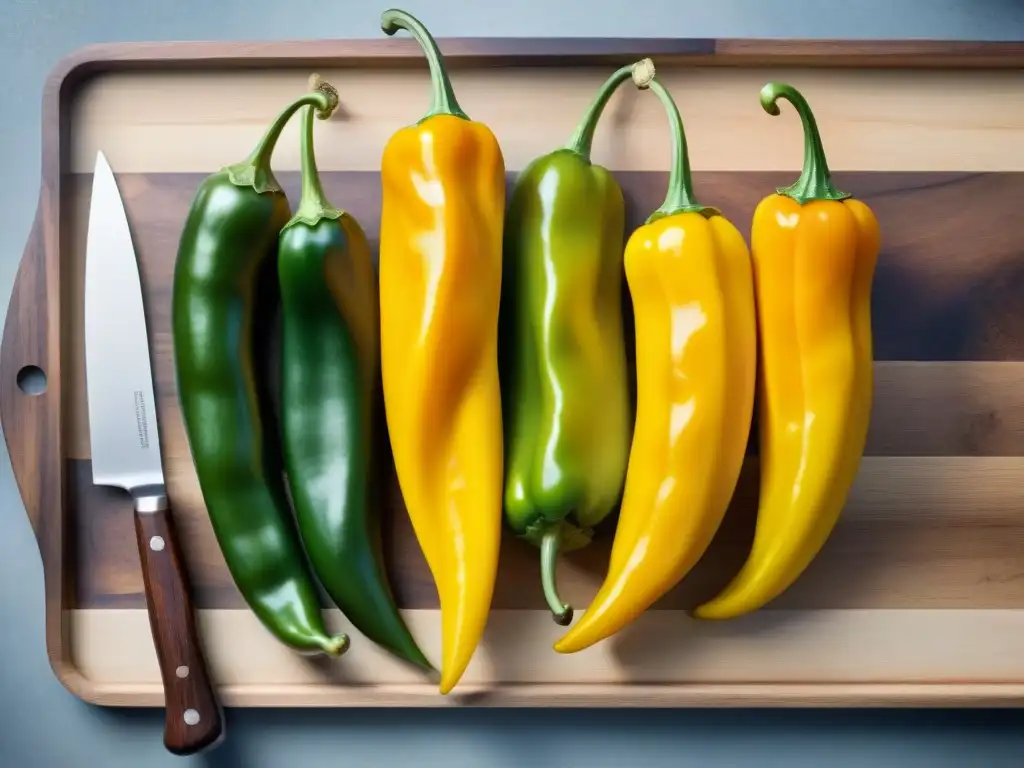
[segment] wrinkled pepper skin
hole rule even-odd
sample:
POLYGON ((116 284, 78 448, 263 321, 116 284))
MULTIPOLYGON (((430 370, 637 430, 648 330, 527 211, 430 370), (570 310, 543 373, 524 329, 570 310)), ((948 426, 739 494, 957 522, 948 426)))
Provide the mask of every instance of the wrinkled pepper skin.
POLYGON ((505 203, 504 160, 496 138, 486 126, 469 119, 457 104, 434 41, 421 23, 404 12, 392 10, 382 16, 382 29, 389 34, 407 28, 423 47, 432 69, 434 101, 429 113, 417 123, 400 130, 387 142, 382 159, 382 204, 379 265, 382 371, 385 411, 398 480, 412 524, 438 590, 442 623, 441 694, 449 693, 463 675, 483 635, 495 585, 502 525, 503 440, 497 345, 502 269, 502 234, 505 203))
POLYGON ((618 632, 682 580, 703 555, 724 518, 741 471, 750 432, 756 382, 756 331, 754 287, 750 254, 741 232, 716 209, 702 206, 693 199, 683 124, 672 98, 656 79, 645 83, 663 102, 672 127, 674 160, 665 203, 630 237, 625 250, 625 272, 634 308, 637 376, 637 413, 623 497, 606 578, 584 615, 554 647, 560 653, 576 652, 618 632))
POLYGON ((760 326, 759 451, 761 466, 760 499, 752 551, 740 572, 721 594, 695 610, 696 618, 728 619, 752 612, 779 596, 795 582, 819 552, 837 522, 856 475, 867 435, 873 388, 870 294, 880 245, 879 223, 866 205, 833 187, 813 114, 803 97, 789 85, 770 83, 761 91, 761 104, 769 114, 779 115, 778 98, 791 100, 802 120, 805 134, 804 172, 795 184, 765 198, 755 210, 751 233, 760 326))
POLYGON ((347 212, 336 209, 326 200, 318 175, 313 148, 314 111, 307 106, 302 116, 302 197, 295 215, 282 231, 279 242, 278 271, 281 294, 281 424, 286 473, 297 522, 309 560, 320 583, 348 620, 368 639, 422 668, 430 666, 404 623, 394 603, 381 558, 379 522, 371 494, 374 407, 379 383, 379 321, 376 276, 367 239, 358 221, 347 212))
POLYGON ((621 67, 603 84, 567 145, 529 163, 517 179, 506 216, 500 337, 507 463, 504 498, 506 521, 515 533, 541 548, 543 590, 556 622, 567 626, 573 611, 559 599, 554 584, 557 553, 587 545, 594 527, 614 509, 621 497, 632 427, 622 309, 622 257, 625 215, 623 194, 611 172, 589 160, 593 135, 605 105, 617 87, 630 78, 634 65, 621 67))
POLYGON ((298 99, 279 115, 249 158, 209 176, 199 186, 181 233, 173 280, 172 317, 175 368, 180 407, 198 480, 215 536, 236 586, 261 623, 280 641, 299 652, 338 655, 348 647, 347 635, 330 636, 324 626, 315 582, 309 570, 292 517, 283 480, 277 430, 261 365, 269 342, 269 322, 278 298, 275 268, 279 233, 290 217, 289 203, 269 167, 273 147, 289 118, 307 104, 328 116, 337 106, 337 93, 327 85, 298 99))

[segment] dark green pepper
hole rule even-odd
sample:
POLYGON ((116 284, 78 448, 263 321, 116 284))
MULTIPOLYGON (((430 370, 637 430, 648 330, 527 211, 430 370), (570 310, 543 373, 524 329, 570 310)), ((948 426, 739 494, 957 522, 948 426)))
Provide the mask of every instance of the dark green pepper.
POLYGON ((623 257, 625 216, 623 194, 612 174, 590 161, 593 134, 604 108, 615 89, 631 77, 633 66, 620 68, 603 84, 567 145, 529 163, 515 183, 505 224, 503 292, 501 303, 502 386, 507 458, 504 503, 506 521, 515 532, 540 548, 543 592, 557 623, 569 624, 573 610, 560 600, 554 583, 557 554, 584 546, 591 540, 592 528, 613 511, 621 497, 632 432, 632 425, 622 306, 623 257))
POLYGON ((279 233, 290 217, 290 204, 271 170, 270 159, 281 132, 292 115, 304 105, 314 105, 324 118, 337 109, 338 93, 326 83, 319 89, 299 97, 280 113, 247 159, 206 177, 197 190, 181 234, 174 273, 172 307, 175 366, 180 407, 199 483, 215 535, 236 586, 257 617, 275 637, 298 652, 340 655, 349 646, 346 634, 331 636, 324 626, 316 583, 308 568, 288 502, 269 392, 260 365, 269 346, 270 322, 276 308, 276 259, 279 233))
POLYGON ((333 601, 362 634, 399 656, 425 668, 431 668, 402 619, 393 600, 381 560, 378 519, 374 518, 370 489, 373 420, 380 382, 378 294, 370 246, 358 221, 347 212, 336 209, 326 199, 316 166, 313 144, 314 112, 307 106, 301 117, 302 194, 298 210, 280 234, 278 270, 282 301, 281 374, 282 435, 288 483, 303 541, 314 571, 333 601))

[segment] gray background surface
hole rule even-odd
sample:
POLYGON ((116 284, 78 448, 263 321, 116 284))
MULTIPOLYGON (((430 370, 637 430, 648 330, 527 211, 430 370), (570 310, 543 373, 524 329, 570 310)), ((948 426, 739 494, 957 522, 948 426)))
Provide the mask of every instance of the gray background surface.
MULTIPOLYGON (((228 739, 216 752, 194 758, 173 758, 162 749, 162 711, 105 709, 86 706, 66 692, 53 677, 46 658, 43 631, 43 581, 39 557, 5 454, 0 468, 0 768, 197 765, 224 768, 330 765, 471 768, 609 766, 788 766, 893 766, 1006 768, 1024 766, 1024 716, 1016 712, 646 711, 326 711, 228 710, 228 739)), ((4 196, 0 211, 0 305, 5 307, 34 211, 39 182, 40 100, 44 78, 59 58, 82 44, 105 41, 196 39, 286 39, 320 37, 377 37, 382 2, 325 0, 0 0, 0 180, 4 196)), ((401 6, 421 17, 438 36, 619 36, 925 38, 1024 40, 1024 2, 1013 0, 745 0, 710 2, 691 0, 492 0, 407 0, 401 6)))

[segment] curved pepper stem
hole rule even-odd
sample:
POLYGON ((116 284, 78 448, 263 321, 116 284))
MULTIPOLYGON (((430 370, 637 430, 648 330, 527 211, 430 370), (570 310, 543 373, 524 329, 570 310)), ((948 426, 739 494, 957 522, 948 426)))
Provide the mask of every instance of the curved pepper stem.
MULTIPOLYGON (((315 109, 309 105, 303 112, 301 119, 300 146, 302 185, 299 205, 292 219, 285 225, 284 230, 297 222, 302 222, 310 226, 314 226, 323 219, 339 219, 343 212, 330 204, 323 189, 316 162, 313 135, 315 109)), ((337 92, 335 88, 321 79, 319 75, 313 74, 310 79, 310 88, 335 94, 333 98, 337 99, 337 92)))
POLYGON ((298 98, 282 110, 269 127, 248 158, 240 162, 223 168, 231 182, 237 186, 251 186, 258 194, 270 191, 279 192, 281 188, 271 168, 271 158, 281 133, 288 122, 297 110, 307 105, 316 109, 319 119, 328 119, 337 109, 339 102, 337 90, 324 81, 318 81, 317 87, 298 98))
POLYGON ((843 200, 852 195, 836 189, 831 182, 830 173, 816 121, 806 99, 793 87, 785 83, 771 82, 763 87, 760 93, 760 103, 764 110, 772 116, 777 116, 781 113, 776 101, 781 98, 788 100, 795 108, 801 120, 804 133, 804 160, 801 175, 795 183, 787 187, 777 188, 778 193, 792 198, 801 204, 814 200, 843 200))
POLYGON ((468 116, 461 108, 456 98, 440 52, 435 40, 424 25, 408 12, 396 9, 388 9, 381 15, 381 30, 390 36, 395 34, 400 29, 407 30, 420 45, 427 59, 430 71, 432 87, 432 102, 429 110, 419 122, 437 115, 450 115, 469 120, 468 116))
POLYGON ((561 543, 562 523, 558 522, 545 529, 541 540, 540 553, 542 586, 545 598, 552 613, 554 621, 561 626, 567 626, 571 623, 573 616, 573 609, 569 605, 562 602, 558 594, 556 582, 556 573, 557 561, 561 543))
POLYGON ((707 217, 720 214, 719 209, 699 204, 693 192, 693 186, 684 127, 680 113, 671 95, 652 74, 645 82, 634 77, 635 84, 641 89, 648 88, 654 92, 662 103, 669 121, 672 140, 672 159, 666 197, 661 206, 649 216, 646 223, 650 223, 664 217, 686 212, 699 213, 707 217))
POLYGON ((565 147, 567 149, 585 158, 589 161, 596 127, 610 98, 620 85, 631 77, 636 81, 638 77, 642 79, 647 71, 653 72, 653 64, 650 59, 646 59, 624 66, 617 70, 602 84, 565 147))

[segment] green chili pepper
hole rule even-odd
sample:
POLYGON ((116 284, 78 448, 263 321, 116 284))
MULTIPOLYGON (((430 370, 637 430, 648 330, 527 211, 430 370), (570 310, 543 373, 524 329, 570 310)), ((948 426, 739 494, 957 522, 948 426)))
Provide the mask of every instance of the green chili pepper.
POLYGON ((302 196, 296 214, 285 226, 280 237, 278 271, 282 297, 281 376, 282 437, 289 488, 306 551, 322 585, 347 618, 365 636, 403 658, 425 668, 431 668, 402 619, 394 603, 381 561, 379 529, 370 497, 371 458, 374 405, 379 385, 379 316, 376 277, 368 241, 357 219, 327 202, 319 177, 313 147, 314 110, 307 106, 301 117, 302 196))
POLYGON ((249 606, 268 630, 282 642, 300 652, 339 655, 349 647, 347 635, 330 635, 324 627, 316 584, 307 566, 289 506, 269 394, 260 369, 276 304, 276 258, 279 232, 290 218, 290 206, 271 169, 270 160, 276 143, 289 118, 304 105, 313 105, 326 118, 337 108, 338 93, 326 83, 319 89, 299 97, 281 112, 247 159, 208 176, 198 188, 181 235, 174 274, 172 308, 175 366, 181 411, 200 486, 214 532, 233 580, 249 606))
POLYGON ((501 307, 501 338, 507 466, 504 499, 506 521, 515 532, 540 548, 543 593, 557 623, 569 624, 573 610, 560 600, 554 583, 557 553, 586 546, 596 525, 612 511, 621 498, 632 430, 622 310, 623 251, 625 214, 622 191, 610 172, 590 161, 593 134, 604 108, 616 88, 631 77, 633 66, 620 68, 603 84, 566 146, 530 162, 518 178, 511 195, 505 228, 503 291, 501 307))

